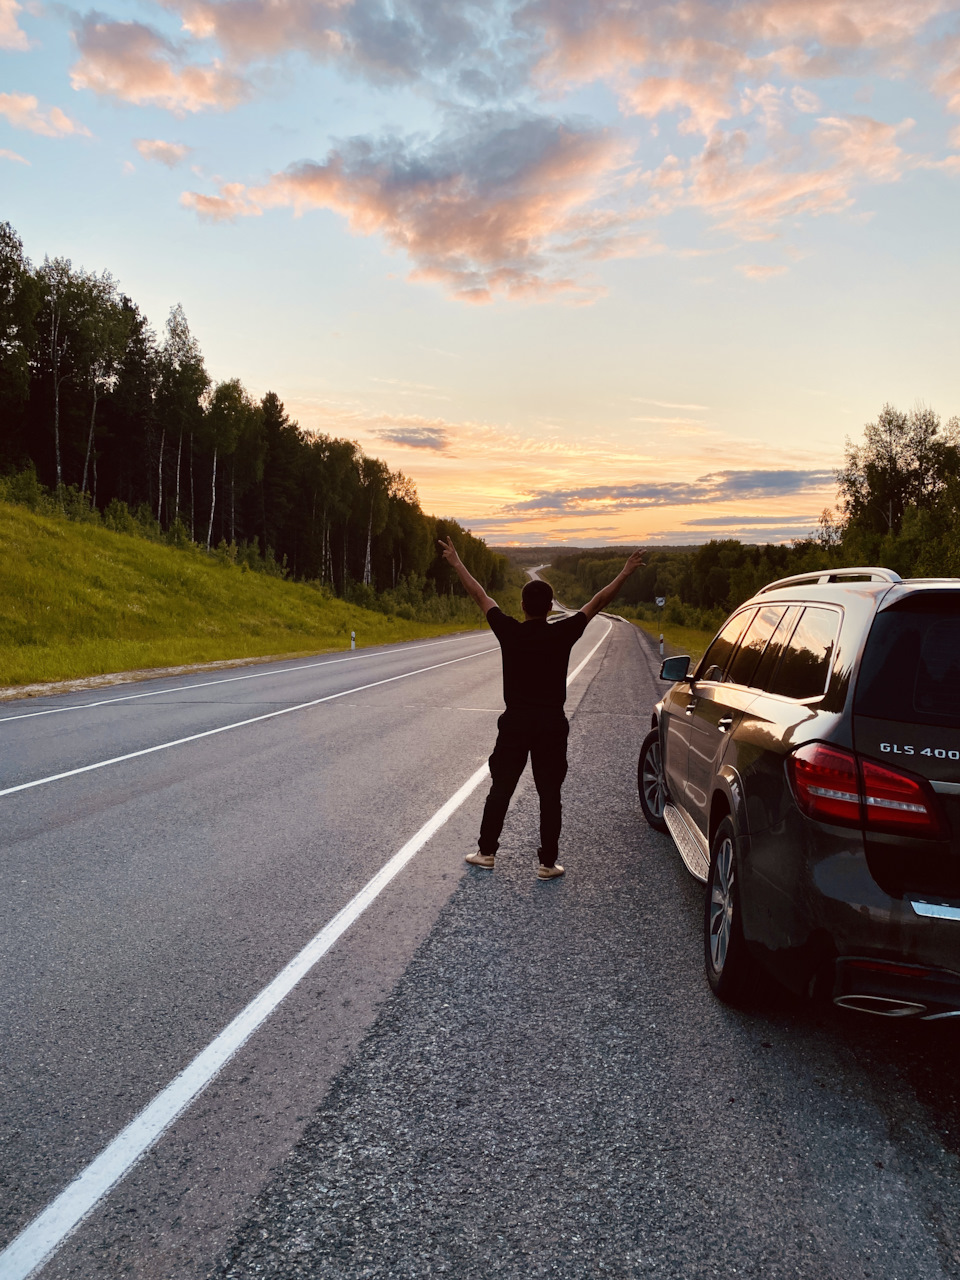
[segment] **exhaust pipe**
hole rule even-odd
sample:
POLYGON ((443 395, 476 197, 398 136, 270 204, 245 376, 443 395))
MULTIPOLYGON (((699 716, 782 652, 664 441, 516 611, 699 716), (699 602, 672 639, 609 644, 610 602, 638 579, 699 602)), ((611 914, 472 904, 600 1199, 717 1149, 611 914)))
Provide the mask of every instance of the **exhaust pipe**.
POLYGON ((927 1005, 884 996, 853 993, 834 997, 833 1003, 840 1007, 886 1017, 910 1017, 925 1014, 927 1005))

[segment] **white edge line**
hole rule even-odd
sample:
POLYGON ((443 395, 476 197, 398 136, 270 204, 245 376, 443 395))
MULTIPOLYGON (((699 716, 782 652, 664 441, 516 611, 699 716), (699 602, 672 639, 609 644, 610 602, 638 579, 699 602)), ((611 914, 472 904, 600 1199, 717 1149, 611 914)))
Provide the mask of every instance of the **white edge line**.
POLYGON ((130 753, 16 785, 0 790, 0 798, 22 791, 99 769, 198 740, 234 729, 261 722, 403 679, 464 661, 495 651, 495 646, 471 654, 342 691, 309 701, 218 727, 179 739, 159 744, 130 753))
MULTIPOLYGON (((488 764, 484 763, 252 1001, 172 1080, 45 1209, 26 1226, 0 1254, 0 1280, 27 1280, 55 1251, 213 1079, 307 973, 488 776, 488 764)), ((612 623, 567 680, 574 681, 612 630, 612 623)))
POLYGON ((64 1190, 0 1254, 0 1276, 5 1280, 24 1280, 45 1261, 210 1082, 289 993, 412 858, 466 800, 489 773, 485 762, 459 789, 262 991, 154 1098, 64 1190))
MULTIPOLYGON (((346 657, 334 658, 280 669, 256 672, 213 680, 181 685, 111 698, 30 712, 0 718, 0 724, 55 714, 59 714, 84 709, 93 709, 133 700, 191 691, 223 684, 272 676, 278 676, 340 663, 357 661, 371 657, 383 656, 385 647, 380 646, 346 657)), ((459 641, 479 634, 475 632, 443 639, 406 642, 400 643, 427 647, 459 641)), ((387 652, 399 651, 399 645, 386 647, 387 652)), ((171 678, 157 675, 154 679, 171 678)), ((45 696, 63 696, 53 694, 45 696)))

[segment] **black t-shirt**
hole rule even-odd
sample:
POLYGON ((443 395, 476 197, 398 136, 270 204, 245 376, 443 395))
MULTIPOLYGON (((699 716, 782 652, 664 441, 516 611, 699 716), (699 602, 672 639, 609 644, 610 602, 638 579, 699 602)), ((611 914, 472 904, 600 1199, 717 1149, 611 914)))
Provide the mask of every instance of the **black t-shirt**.
POLYGON ((504 702, 508 711, 562 711, 566 697, 566 683, 569 655, 573 646, 582 635, 588 623, 587 617, 580 611, 548 625, 546 619, 520 622, 494 606, 485 615, 502 648, 504 702))

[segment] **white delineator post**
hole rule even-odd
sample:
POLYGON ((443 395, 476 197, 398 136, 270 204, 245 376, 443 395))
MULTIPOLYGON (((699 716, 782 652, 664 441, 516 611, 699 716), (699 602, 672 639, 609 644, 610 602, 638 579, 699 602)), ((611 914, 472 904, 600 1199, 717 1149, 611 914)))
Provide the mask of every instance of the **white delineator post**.
POLYGON ((351 650, 356 650, 356 633, 352 629, 351 634, 351 650))

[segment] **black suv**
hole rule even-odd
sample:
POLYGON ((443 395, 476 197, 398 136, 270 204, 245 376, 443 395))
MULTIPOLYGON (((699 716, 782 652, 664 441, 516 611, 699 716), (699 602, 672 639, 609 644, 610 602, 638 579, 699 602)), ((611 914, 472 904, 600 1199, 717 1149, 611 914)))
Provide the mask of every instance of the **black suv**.
POLYGON ((860 568, 800 575, 769 584, 728 619, 691 674, 689 657, 667 658, 660 677, 675 682, 655 709, 637 766, 641 808, 651 826, 671 834, 690 873, 706 883, 704 943, 707 976, 716 995, 728 1001, 740 1000, 754 988, 760 966, 797 993, 824 992, 840 1005, 880 1014, 930 1019, 960 1016, 960 579, 902 579, 888 569, 860 568))

